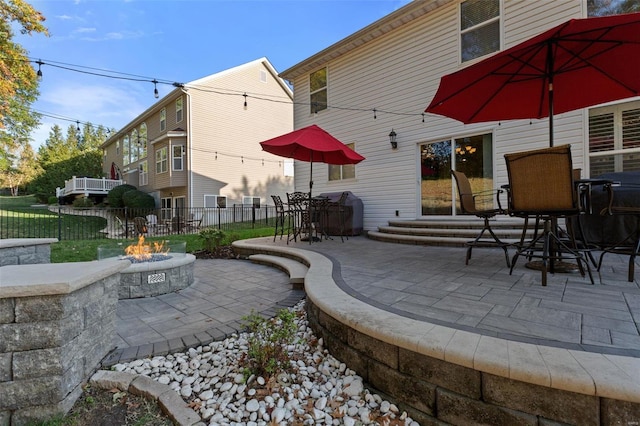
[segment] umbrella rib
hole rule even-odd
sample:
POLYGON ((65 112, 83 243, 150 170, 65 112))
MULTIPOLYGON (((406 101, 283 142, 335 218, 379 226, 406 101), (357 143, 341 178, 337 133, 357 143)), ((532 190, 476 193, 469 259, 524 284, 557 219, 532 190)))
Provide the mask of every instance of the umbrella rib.
MULTIPOLYGON (((475 112, 468 119, 473 120, 486 105, 493 100, 494 97, 505 87, 509 84, 512 83, 519 71, 523 68, 529 64, 524 60, 511 54, 507 55, 520 64, 520 68, 517 70, 518 72, 504 73, 499 71, 500 69, 505 67, 508 64, 503 64, 495 70, 489 73, 488 75, 509 75, 509 78, 501 84, 497 90, 483 102, 480 108, 476 108, 475 112)), ((531 49, 531 56, 535 56, 544 46, 535 46, 536 48, 531 49)))

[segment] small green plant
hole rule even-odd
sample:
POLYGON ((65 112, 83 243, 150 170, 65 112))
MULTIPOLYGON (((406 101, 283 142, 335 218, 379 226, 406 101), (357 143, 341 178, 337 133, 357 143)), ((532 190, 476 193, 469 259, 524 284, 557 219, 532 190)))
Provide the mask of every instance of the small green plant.
POLYGON ((217 253, 219 250, 224 238, 226 237, 226 233, 224 230, 213 227, 205 227, 199 231, 199 235, 203 240, 203 246, 205 250, 211 253, 217 253))
POLYGON ((73 203, 73 207, 78 208, 80 208, 93 207, 94 203, 93 202, 90 198, 86 197, 82 197, 74 199, 73 203))
POLYGON ((265 319, 253 311, 243 319, 250 334, 248 341, 248 348, 246 356, 241 360, 244 365, 245 375, 250 374, 270 377, 288 369, 290 365, 290 357, 286 347, 294 343, 296 334, 295 312, 282 308, 274 318, 265 319))
POLYGON ((51 205, 57 205, 59 202, 58 198, 55 196, 49 196, 48 199, 48 204, 51 205))

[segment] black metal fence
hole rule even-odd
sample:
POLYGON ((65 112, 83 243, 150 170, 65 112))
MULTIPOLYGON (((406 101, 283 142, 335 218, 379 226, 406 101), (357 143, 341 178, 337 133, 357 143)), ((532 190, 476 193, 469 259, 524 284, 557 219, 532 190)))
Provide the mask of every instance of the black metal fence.
POLYGON ((0 238, 56 238, 60 240, 79 240, 113 238, 129 238, 141 234, 148 236, 179 234, 196 234, 204 227, 213 227, 225 230, 236 230, 275 226, 275 206, 255 206, 238 204, 225 208, 200 208, 144 209, 118 208, 76 208, 68 206, 42 206, 12 210, 0 210, 0 238))

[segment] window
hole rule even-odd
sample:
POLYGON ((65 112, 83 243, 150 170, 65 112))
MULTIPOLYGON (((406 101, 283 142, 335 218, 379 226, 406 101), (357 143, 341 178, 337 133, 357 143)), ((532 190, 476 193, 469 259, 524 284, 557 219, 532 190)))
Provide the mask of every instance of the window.
POLYGON ((267 81, 267 72, 264 70, 260 70, 260 80, 262 83, 266 83, 267 81))
POLYGON ((144 186, 148 184, 148 165, 147 161, 143 161, 139 163, 139 186, 144 186))
POLYGON ((147 157, 147 147, 148 143, 147 132, 147 128, 146 123, 142 123, 140 127, 139 137, 140 141, 140 153, 139 157, 142 159, 147 157))
POLYGON ((311 105, 310 113, 315 113, 321 110, 327 109, 327 69, 323 68, 310 74, 310 107, 311 105))
POLYGON ((131 134, 131 153, 130 151, 131 162, 134 162, 138 160, 139 152, 139 140, 137 130, 134 129, 131 134))
POLYGON ((172 215, 172 198, 161 198, 161 209, 160 213, 162 221, 166 221, 171 219, 172 215))
POLYGON ((120 140, 116 141, 116 155, 119 155, 120 153, 120 140))
MULTIPOLYGON (((451 169, 463 172, 468 177, 472 188, 472 192, 476 193, 493 189, 493 133, 460 136, 450 139, 425 143, 420 145, 420 162, 419 166, 420 190, 420 211, 423 216, 432 215, 449 215, 462 213, 456 207, 455 196, 451 196, 457 192, 451 174, 451 169)), ((494 208, 494 197, 476 199, 479 208, 494 208)))
POLYGON ((183 145, 174 145, 172 148, 172 159, 173 171, 182 171, 183 169, 183 165, 184 149, 183 145))
POLYGON ((207 208, 226 208, 227 204, 227 198, 226 196, 214 195, 204 195, 204 207, 207 208))
POLYGON ((606 107, 590 109, 589 114, 589 145, 590 177, 596 177, 604 173, 615 172, 640 171, 640 100, 606 107))
MULTIPOLYGON (((328 168, 329 181, 343 180, 348 179, 355 179, 355 164, 350 164, 346 165, 329 165, 328 168)), ((345 145, 355 151, 355 143, 345 144, 345 145)))
POLYGON ((256 208, 260 208, 260 197, 247 196, 243 196, 242 200, 242 204, 245 206, 251 206, 256 208))
POLYGON ((460 25, 461 33, 460 38, 461 62, 466 62, 500 50, 500 0, 466 0, 461 3, 460 8, 460 25))
POLYGON ((130 139, 128 135, 125 135, 123 139, 123 165, 128 165, 130 162, 130 139))
POLYGON ((166 108, 163 108, 160 113, 160 131, 162 131, 166 130, 166 108))
POLYGON ((165 173, 168 171, 168 147, 162 147, 156 151, 156 174, 165 173))
POLYGON ((176 100, 175 106, 176 112, 176 122, 181 122, 183 118, 183 98, 181 97, 176 100))

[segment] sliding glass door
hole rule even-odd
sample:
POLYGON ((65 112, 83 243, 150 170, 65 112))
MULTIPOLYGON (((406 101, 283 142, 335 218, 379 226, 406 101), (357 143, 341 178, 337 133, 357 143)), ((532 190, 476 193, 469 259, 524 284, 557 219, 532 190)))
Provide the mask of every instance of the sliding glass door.
MULTIPOLYGON (((493 190, 493 152, 492 133, 468 136, 435 142, 426 143, 420 146, 420 172, 421 212, 422 216, 437 215, 451 215, 460 214, 459 208, 456 207, 457 190, 451 176, 452 169, 463 172, 469 179, 474 193, 485 190, 493 190)), ((492 207, 495 201, 490 198, 485 200, 479 200, 479 207, 492 207)))

